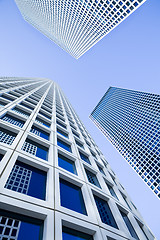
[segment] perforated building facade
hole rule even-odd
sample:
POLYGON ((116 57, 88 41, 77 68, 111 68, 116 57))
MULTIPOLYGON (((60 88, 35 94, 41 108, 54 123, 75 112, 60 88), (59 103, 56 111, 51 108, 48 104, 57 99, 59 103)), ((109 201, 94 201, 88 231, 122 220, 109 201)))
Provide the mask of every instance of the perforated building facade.
POLYGON ((139 6, 145 2, 145 0, 106 0, 108 1, 100 0, 67 0, 63 1, 59 0, 15 0, 25 20, 31 24, 41 32, 49 38, 74 57, 78 58, 82 55, 102 38, 107 34, 139 7, 139 6))
POLYGON ((1 132, 0 139, 0 174, 1 178, 0 185, 0 240, 74 240, 78 239, 99 240, 124 240, 128 239, 151 240, 155 239, 153 235, 145 223, 140 214, 108 163, 96 144, 82 123, 59 87, 53 81, 46 79, 12 78, 0 78, 0 128, 1 132))
POLYGON ((160 95, 124 89, 112 87, 110 87, 95 108, 91 114, 90 118, 111 142, 115 147, 127 161, 130 165, 143 180, 151 189, 155 193, 158 198, 160 198, 160 150, 159 133, 160 125, 159 121, 160 117, 160 95))

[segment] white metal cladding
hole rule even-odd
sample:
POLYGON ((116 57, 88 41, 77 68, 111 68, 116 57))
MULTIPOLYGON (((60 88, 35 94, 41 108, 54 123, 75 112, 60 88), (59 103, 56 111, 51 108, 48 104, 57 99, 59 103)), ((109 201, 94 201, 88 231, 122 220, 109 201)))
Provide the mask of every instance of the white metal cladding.
POLYGON ((65 1, 57 0, 15 0, 25 20, 32 24, 36 28, 74 57, 78 59, 82 55, 96 43, 126 18, 142 4, 146 1, 144 0, 63 0, 65 1))
MULTIPOLYGON (((13 213, 12 218, 0 218, 1 224, 0 239, 17 239, 20 226, 20 220, 17 229, 14 225, 14 213, 26 216, 44 220, 43 240, 53 239, 54 240, 62 240, 62 226, 89 234, 96 240, 106 239, 111 240, 134 239, 131 235, 121 215, 119 210, 124 211, 133 227, 134 230, 140 240, 155 239, 148 227, 145 223, 140 214, 114 173, 105 158, 66 98, 57 84, 50 80, 46 79, 6 78, 0 78, 0 85, 1 93, 7 93, 8 97, 14 96, 14 99, 8 100, 6 105, 0 107, 0 118, 6 114, 13 115, 19 120, 23 120, 24 126, 20 127, 0 119, 0 127, 16 135, 11 145, 0 140, 0 174, 1 178, 0 187, 0 197, 1 201, 0 208, 13 213), (59 179, 61 178, 81 188, 87 215, 82 214, 64 207, 60 203, 60 192, 59 179), (46 198, 43 200, 27 195, 31 177, 31 172, 24 167, 19 167, 15 164, 17 160, 23 165, 23 163, 46 172, 47 176, 46 187, 46 198), (100 215, 95 202, 94 195, 106 202, 113 216, 118 228, 109 225, 102 222, 100 215), (47 150, 47 161, 31 152, 23 151, 24 146, 26 139, 37 144, 37 146, 44 146, 47 150), (76 170, 76 174, 70 172, 59 166, 58 159, 58 154, 70 160, 74 165, 76 170), (57 138, 71 146, 72 152, 69 152, 63 148, 57 145, 57 138), (49 135, 49 139, 45 139, 43 134, 36 134, 30 130, 34 127, 39 132, 43 131, 49 135), (56 123, 57 118, 59 122, 64 124, 66 129, 56 123), (16 234, 15 237, 8 236, 13 230, 16 234), (27 107, 32 101, 33 110, 27 107), (94 179, 87 177, 87 170, 94 179), (25 106, 19 105, 23 101, 25 106), (8 222, 13 222, 9 227, 8 222), (57 132, 57 128, 62 131, 57 132), (89 161, 84 161, 86 157, 89 161), (19 185, 18 178, 21 181, 19 185), (36 121, 37 117, 40 121, 36 121)), ((103 207, 101 211, 103 214, 103 207)))

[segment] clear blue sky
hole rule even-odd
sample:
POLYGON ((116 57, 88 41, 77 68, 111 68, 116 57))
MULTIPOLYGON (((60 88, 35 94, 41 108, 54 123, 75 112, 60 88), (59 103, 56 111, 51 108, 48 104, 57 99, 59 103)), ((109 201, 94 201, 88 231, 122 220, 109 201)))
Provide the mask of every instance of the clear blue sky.
POLYGON ((24 21, 13 0, 0 0, 0 76, 45 77, 52 79, 58 83, 61 87, 90 133, 106 157, 121 182, 125 187, 131 198, 141 213, 144 219, 158 239, 160 239, 160 201, 143 182, 127 163, 88 118, 89 115, 109 86, 114 86, 131 89, 160 94, 160 0, 148 0, 135 12, 78 60, 77 61, 52 42, 26 22, 24 21))

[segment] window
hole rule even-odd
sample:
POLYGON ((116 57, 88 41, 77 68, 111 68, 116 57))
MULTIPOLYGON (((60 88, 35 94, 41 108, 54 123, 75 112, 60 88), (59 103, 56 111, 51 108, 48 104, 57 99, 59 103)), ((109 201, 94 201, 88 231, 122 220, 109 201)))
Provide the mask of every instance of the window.
POLYGON ((26 240, 30 239, 31 240, 42 240, 43 236, 43 221, 41 220, 35 219, 30 217, 26 217, 19 214, 8 212, 9 211, 0 210, 0 239, 6 240, 10 239, 11 240, 22 240, 20 239, 26 240))
POLYGON ((56 123, 60 126, 66 129, 66 125, 65 125, 59 121, 57 119, 56 123))
POLYGON ((84 149, 83 143, 82 145, 79 141, 78 141, 75 139, 76 144, 80 147, 84 149))
POLYGON ((33 125, 30 131, 31 132, 47 140, 49 140, 49 133, 46 132, 38 128, 33 125))
POLYGON ((62 229, 62 240, 93 240, 93 237, 92 236, 85 233, 80 232, 76 230, 68 228, 63 226, 62 229))
POLYGON ((23 110, 16 107, 12 109, 13 111, 18 112, 16 113, 26 116, 24 117, 28 117, 30 114, 23 110))
POLYGON ((119 200, 112 186, 107 183, 106 184, 110 192, 110 194, 118 200, 119 200))
POLYGON ((24 102, 22 102, 19 104, 31 110, 34 110, 34 107, 31 106, 24 102))
POLYGON ((137 240, 139 240, 139 239, 130 221, 127 215, 128 214, 126 214, 122 211, 120 209, 120 212, 125 223, 131 235, 131 236, 137 240))
POLYGON ((90 149, 90 151, 92 155, 92 156, 96 158, 96 154, 92 151, 90 149))
POLYGON ((56 117, 62 121, 66 122, 64 121, 66 120, 62 117, 56 114, 56 117))
POLYGON ((149 239, 146 234, 143 228, 144 225, 137 219, 136 220, 140 228, 145 236, 147 240, 149 240, 149 239))
POLYGON ((26 140, 23 145, 22 148, 22 150, 27 152, 40 158, 44 160, 47 160, 48 156, 48 149, 45 147, 29 139, 26 139, 26 140))
POLYGON ((73 134, 77 137, 79 138, 79 134, 75 131, 71 129, 73 134))
POLYGON ((132 210, 128 202, 127 201, 126 197, 127 198, 120 190, 120 192, 121 194, 129 209, 132 210))
POLYGON ((19 161, 16 161, 16 163, 13 168, 6 183, 5 188, 28 195, 34 197, 44 200, 45 200, 46 184, 46 173, 40 170, 23 163, 19 161))
POLYGON ((89 160, 88 156, 87 156, 80 151, 79 152, 81 159, 90 164, 91 164, 89 160))
POLYGON ((107 202, 100 198, 96 196, 94 196, 98 211, 100 215, 101 219, 102 222, 113 227, 118 229, 117 225, 115 221, 111 211, 107 202))
POLYGON ((4 155, 0 153, 0 162, 4 156, 4 155))
POLYGON ((87 215, 87 214, 83 198, 81 190, 81 188, 69 182, 62 179, 60 179, 60 190, 61 206, 62 206, 77 212, 83 214, 87 215))
POLYGON ((78 174, 77 173, 75 166, 75 163, 66 157, 62 156, 64 155, 58 154, 58 165, 62 168, 63 168, 68 171, 74 174, 78 174))
POLYGON ((71 146, 65 142, 58 138, 57 139, 57 145, 61 147, 70 152, 73 152, 71 150, 71 146))
POLYGON ((89 182, 100 188, 101 188, 96 176, 96 175, 89 171, 90 170, 85 169, 87 177, 89 182))
POLYGON ((98 168, 101 173, 105 175, 105 174, 102 167, 100 167, 97 163, 98 168))
POLYGON ((68 138, 68 134, 60 129, 58 128, 57 127, 57 132, 63 136, 67 138, 68 138))
POLYGON ((25 122, 15 117, 8 115, 10 114, 6 114, 0 118, 4 121, 6 121, 21 128, 23 127, 24 123, 25 122))
POLYGON ((45 117, 49 119, 51 119, 51 116, 48 115, 41 111, 39 111, 39 115, 40 114, 45 117))
POLYGON ((37 117, 36 119, 36 123, 37 121, 38 123, 43 125, 49 128, 50 126, 51 125, 47 122, 37 117))
POLYGON ((3 128, 0 128, 0 142, 3 143, 10 145, 12 144, 15 139, 15 138, 17 134, 14 133, 3 128))

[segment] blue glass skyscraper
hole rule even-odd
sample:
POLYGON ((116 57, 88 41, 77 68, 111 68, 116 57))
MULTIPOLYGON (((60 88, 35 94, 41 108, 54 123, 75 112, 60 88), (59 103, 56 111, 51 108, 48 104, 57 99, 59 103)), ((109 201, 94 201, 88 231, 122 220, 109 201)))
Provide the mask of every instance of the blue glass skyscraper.
POLYGON ((114 87, 110 87, 95 108, 89 117, 128 162, 131 166, 158 197, 160 198, 160 149, 159 132, 160 126, 160 96, 155 94, 147 93, 143 92, 124 89, 114 87))

